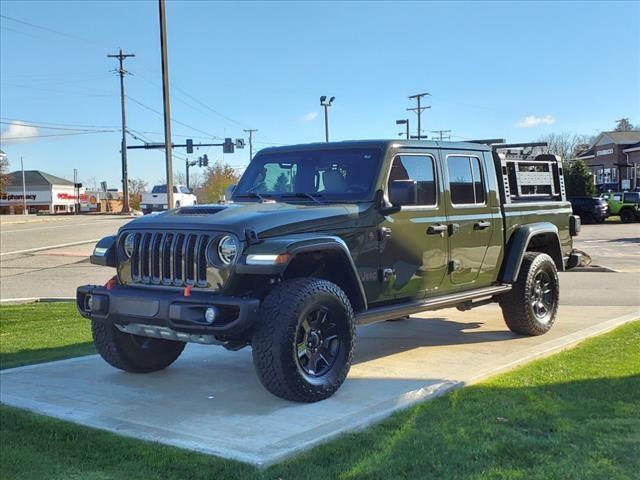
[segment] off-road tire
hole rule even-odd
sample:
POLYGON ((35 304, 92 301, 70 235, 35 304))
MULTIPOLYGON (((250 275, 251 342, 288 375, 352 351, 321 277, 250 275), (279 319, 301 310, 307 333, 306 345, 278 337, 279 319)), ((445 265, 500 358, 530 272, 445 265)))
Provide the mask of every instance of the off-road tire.
POLYGON ((183 342, 138 336, 120 331, 115 325, 93 320, 92 325, 92 333, 95 346, 98 352, 106 362, 116 368, 133 373, 149 373, 165 369, 175 361, 187 345, 183 342))
POLYGON ((276 396, 289 400, 308 403, 323 400, 334 394, 345 380, 351 365, 355 343, 355 324, 354 313, 350 302, 343 290, 335 284, 325 280, 313 278, 298 278, 285 281, 274 287, 262 303, 252 339, 252 356, 257 375, 265 388, 276 396), (305 372, 300 363, 296 344, 303 322, 312 311, 319 308, 327 308, 331 314, 331 320, 338 330, 339 342, 334 362, 328 371, 322 375, 314 377, 305 372))
POLYGON ((542 335, 550 330, 556 319, 559 301, 559 281, 555 264, 549 255, 536 252, 528 252, 524 256, 517 280, 514 284, 511 291, 499 297, 499 303, 502 310, 504 319, 509 329, 515 333, 532 336, 542 335), (548 298, 552 298, 552 307, 548 309, 548 315, 541 319, 535 312, 532 304, 534 300, 537 276, 541 271, 547 276, 551 284, 550 293, 548 298))
POLYGON ((636 220, 635 213, 629 208, 625 208, 620 211, 620 219, 622 223, 632 223, 636 220))

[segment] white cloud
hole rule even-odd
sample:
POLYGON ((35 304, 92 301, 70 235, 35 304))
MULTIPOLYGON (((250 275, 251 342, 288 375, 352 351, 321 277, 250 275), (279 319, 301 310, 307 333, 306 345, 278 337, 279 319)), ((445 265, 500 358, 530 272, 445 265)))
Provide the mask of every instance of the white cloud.
POLYGON ((308 123, 312 122, 317 118, 318 114, 318 112, 309 112, 303 116, 303 122, 308 123))
POLYGON ((0 133, 0 143, 7 145, 35 140, 31 137, 37 136, 39 132, 37 127, 26 125, 18 121, 14 121, 5 130, 0 133))
POLYGON ((556 121, 555 117, 551 115, 541 116, 531 115, 525 117, 514 125, 519 128, 530 128, 535 127, 541 125, 553 125, 556 121))

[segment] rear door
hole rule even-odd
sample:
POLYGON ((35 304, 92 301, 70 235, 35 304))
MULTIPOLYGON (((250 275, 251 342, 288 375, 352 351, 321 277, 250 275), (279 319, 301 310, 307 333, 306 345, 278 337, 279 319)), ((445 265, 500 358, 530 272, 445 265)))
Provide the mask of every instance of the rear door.
POLYGON ((438 290, 446 274, 447 256, 446 221, 442 182, 439 173, 439 152, 435 149, 425 149, 418 152, 397 152, 393 158, 387 186, 388 193, 390 183, 396 180, 414 180, 417 192, 415 200, 408 205, 403 205, 399 212, 386 216, 379 227, 381 235, 380 247, 381 271, 385 281, 382 299, 414 297, 423 297, 425 293, 438 290))
MULTIPOLYGON (((491 191, 487 187, 489 179, 493 183, 495 176, 490 165, 486 164, 482 152, 456 151, 445 151, 443 156, 447 185, 446 199, 449 230, 449 252, 450 256, 448 268, 451 285, 462 285, 475 284, 480 287, 490 282, 491 275, 484 275, 479 278, 489 247, 501 241, 501 219, 499 203, 495 197, 495 190, 491 191)), ((496 259, 492 259, 486 263, 488 265, 496 259)))

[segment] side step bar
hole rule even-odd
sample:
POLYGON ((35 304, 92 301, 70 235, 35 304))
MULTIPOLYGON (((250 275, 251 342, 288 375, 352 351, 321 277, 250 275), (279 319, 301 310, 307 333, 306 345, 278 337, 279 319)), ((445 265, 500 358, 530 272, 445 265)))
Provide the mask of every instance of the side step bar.
POLYGON ((467 302, 492 296, 510 291, 513 286, 504 284, 494 286, 481 288, 463 292, 424 299, 412 301, 408 303, 403 303, 370 308, 356 315, 356 324, 361 325, 375 323, 409 315, 425 311, 451 307, 467 302))

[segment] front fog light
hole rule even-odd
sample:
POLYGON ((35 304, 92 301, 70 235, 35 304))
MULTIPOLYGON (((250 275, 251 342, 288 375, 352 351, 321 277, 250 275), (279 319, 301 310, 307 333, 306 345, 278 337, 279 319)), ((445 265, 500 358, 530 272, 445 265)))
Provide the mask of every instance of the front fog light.
POLYGON ((218 310, 214 307, 210 307, 205 310, 205 312, 204 316, 206 323, 211 324, 213 324, 216 319, 218 314, 218 310))
POLYGON ((86 295, 84 301, 85 311, 91 312, 93 309, 93 296, 89 294, 90 295, 86 295))

